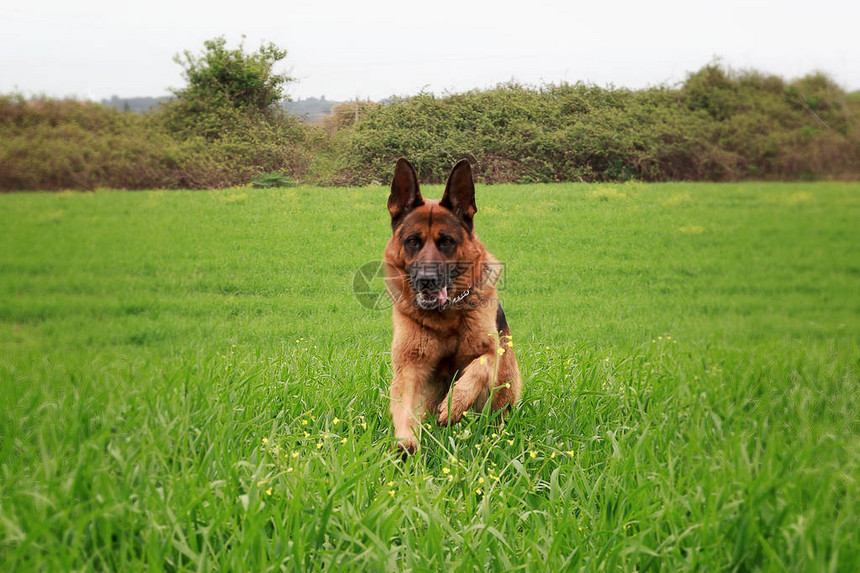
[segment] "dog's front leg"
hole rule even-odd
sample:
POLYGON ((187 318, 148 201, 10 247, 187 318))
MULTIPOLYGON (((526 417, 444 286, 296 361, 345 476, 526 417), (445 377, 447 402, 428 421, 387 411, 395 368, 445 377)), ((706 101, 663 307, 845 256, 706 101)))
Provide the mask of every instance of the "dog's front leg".
POLYGON ((413 454, 418 450, 418 441, 414 430, 423 420, 425 415, 424 394, 423 390, 428 374, 423 368, 413 366, 407 367, 395 367, 395 374, 390 389, 390 409, 393 420, 397 442, 396 447, 409 456, 413 454))
POLYGON ((483 392, 488 393, 490 389, 497 357, 495 349, 493 351, 485 354, 473 360, 463 371, 462 375, 454 383, 437 409, 438 423, 442 425, 457 423, 483 392))

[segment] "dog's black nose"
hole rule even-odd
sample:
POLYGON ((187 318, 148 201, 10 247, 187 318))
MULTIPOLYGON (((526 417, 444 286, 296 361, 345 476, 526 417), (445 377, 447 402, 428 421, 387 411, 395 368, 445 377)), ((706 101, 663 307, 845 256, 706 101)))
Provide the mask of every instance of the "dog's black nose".
POLYGON ((426 278, 424 279, 417 279, 416 284, 417 290, 421 292, 436 292, 441 290, 441 281, 437 278, 426 278))
POLYGON ((443 278, 438 269, 434 267, 420 267, 414 270, 412 274, 412 282, 416 291, 421 292, 437 292, 441 290, 444 285, 443 278))

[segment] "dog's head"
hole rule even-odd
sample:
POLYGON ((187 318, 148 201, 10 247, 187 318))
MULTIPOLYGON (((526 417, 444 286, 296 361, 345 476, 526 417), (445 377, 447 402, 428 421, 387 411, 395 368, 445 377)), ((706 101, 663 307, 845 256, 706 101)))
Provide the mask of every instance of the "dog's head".
POLYGON ((441 200, 425 200, 421 195, 415 170, 406 159, 400 158, 396 164, 388 205, 393 233, 387 252, 390 260, 407 278, 407 285, 413 294, 416 306, 425 310, 446 308, 455 297, 465 292, 473 283, 483 250, 474 232, 473 219, 476 212, 475 193, 471 167, 468 161, 462 160, 455 165, 450 174, 441 200))

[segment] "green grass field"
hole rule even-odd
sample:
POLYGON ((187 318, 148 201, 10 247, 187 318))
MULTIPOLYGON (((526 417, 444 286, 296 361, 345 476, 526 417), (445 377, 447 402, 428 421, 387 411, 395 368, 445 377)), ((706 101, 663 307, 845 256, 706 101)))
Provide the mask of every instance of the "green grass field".
MULTIPOLYGON (((425 427, 420 456, 395 464, 388 408, 390 312, 367 310, 353 295, 354 273, 363 263, 379 259, 390 230, 383 188, 0 195, 0 531, 0 571, 147 570, 682 571, 859 571, 860 558, 860 184, 720 184, 479 186, 476 225, 483 242, 507 267, 502 295, 525 383, 523 402, 505 422, 472 415, 456 428, 425 427)), ((441 187, 426 187, 425 197, 441 196, 441 187)))

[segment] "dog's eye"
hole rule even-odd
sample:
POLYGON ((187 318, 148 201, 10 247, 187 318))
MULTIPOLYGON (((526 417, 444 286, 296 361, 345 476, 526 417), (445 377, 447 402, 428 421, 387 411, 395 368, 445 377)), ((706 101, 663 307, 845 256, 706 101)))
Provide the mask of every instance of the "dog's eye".
POLYGON ((457 243, 453 238, 445 236, 440 239, 438 244, 439 244, 440 248, 446 249, 452 247, 457 243))
POLYGON ((410 248, 414 249, 420 247, 421 243, 420 239, 416 236, 409 236, 405 241, 405 245, 410 248))

